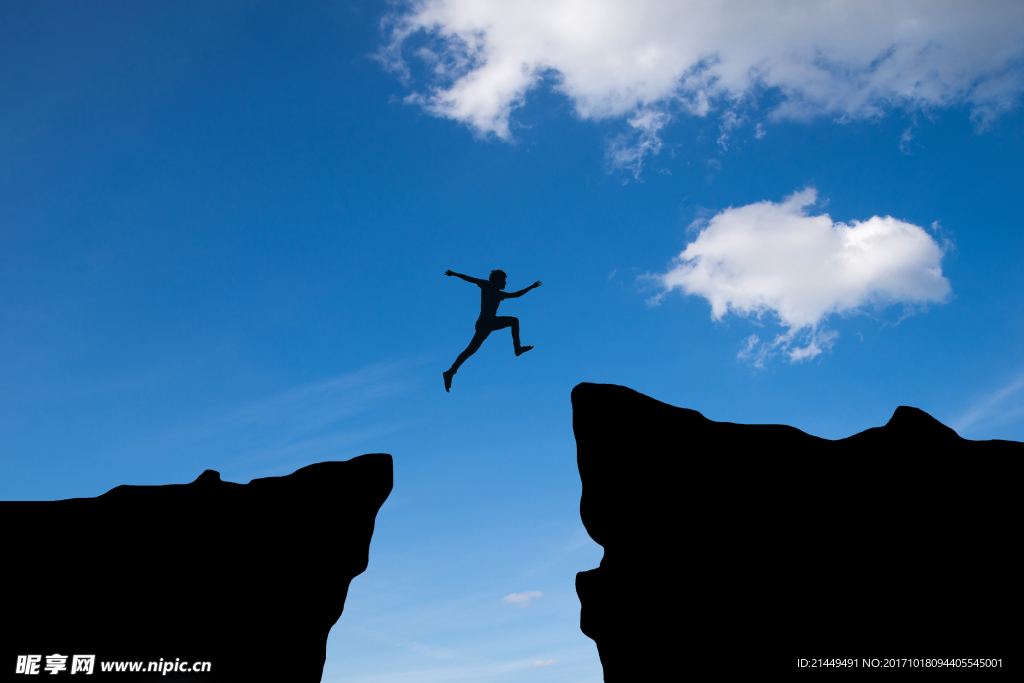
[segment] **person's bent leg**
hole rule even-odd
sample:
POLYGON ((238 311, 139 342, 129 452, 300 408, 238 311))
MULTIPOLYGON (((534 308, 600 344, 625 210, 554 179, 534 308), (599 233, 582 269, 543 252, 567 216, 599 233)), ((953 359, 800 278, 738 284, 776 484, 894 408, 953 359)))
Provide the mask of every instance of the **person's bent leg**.
POLYGON ((503 329, 506 327, 511 327, 511 332, 515 349, 518 351, 521 347, 519 332, 519 323, 518 318, 510 316, 503 316, 495 318, 494 330, 503 329))

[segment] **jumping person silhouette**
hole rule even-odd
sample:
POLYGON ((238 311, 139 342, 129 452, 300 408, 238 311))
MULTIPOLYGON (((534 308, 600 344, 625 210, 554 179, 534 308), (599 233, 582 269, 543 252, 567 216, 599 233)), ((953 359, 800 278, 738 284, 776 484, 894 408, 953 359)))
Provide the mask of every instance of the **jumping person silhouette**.
POLYGON ((475 326, 476 333, 467 347, 458 357, 449 370, 443 373, 446 392, 450 390, 452 378, 462 364, 479 349, 481 345, 491 332, 509 327, 511 327, 516 357, 532 349, 533 345, 521 346, 519 334, 519 322, 516 317, 496 315, 498 306, 503 299, 516 298, 543 284, 539 281, 517 292, 508 293, 501 291, 505 288, 507 276, 502 270, 492 270, 488 280, 482 280, 448 270, 444 274, 449 277, 455 276, 481 287, 481 312, 475 326))

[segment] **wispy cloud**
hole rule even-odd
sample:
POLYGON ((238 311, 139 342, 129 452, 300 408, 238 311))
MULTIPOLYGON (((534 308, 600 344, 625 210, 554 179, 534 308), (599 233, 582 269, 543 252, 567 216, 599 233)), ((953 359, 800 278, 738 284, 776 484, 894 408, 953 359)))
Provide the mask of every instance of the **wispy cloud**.
POLYGON ((296 464, 337 457, 339 453, 357 443, 404 428, 406 423, 388 414, 381 419, 365 419, 365 415, 389 399, 393 399, 411 390, 409 371, 425 363, 424 359, 416 359, 374 364, 343 375, 299 386, 225 410, 197 422, 181 426, 159 437, 160 447, 190 454, 208 453, 261 476, 292 467, 296 464))
POLYGON ((542 597, 542 593, 539 591, 526 591, 519 593, 512 593, 502 598, 501 602, 519 607, 524 607, 529 606, 534 598, 542 597))
POLYGON ((461 657, 458 650, 439 648, 417 641, 406 638, 397 637, 388 633, 358 627, 358 630, 379 642, 385 643, 392 647, 404 649, 433 660, 453 660, 461 657))
POLYGON ((534 662, 533 665, 535 667, 544 667, 554 665, 558 663, 553 659, 549 659, 547 660, 539 660, 534 662))
POLYGON ((899 141, 899 148, 902 153, 908 155, 912 154, 910 145, 914 137, 914 130, 915 124, 912 124, 906 128, 901 135, 899 141))
POLYGON ((1024 373, 1021 373, 1002 387, 978 399, 971 408, 959 417, 953 420, 951 426, 958 432, 969 432, 976 424, 991 421, 1003 422, 1019 416, 1024 415, 1024 401, 1011 402, 1010 400, 1019 394, 1024 387, 1024 373))
POLYGON ((612 168, 630 170, 635 178, 639 179, 646 157, 658 155, 663 147, 659 132, 669 121, 670 115, 650 107, 639 111, 627 120, 632 129, 630 133, 621 134, 609 141, 606 151, 606 160, 612 168))

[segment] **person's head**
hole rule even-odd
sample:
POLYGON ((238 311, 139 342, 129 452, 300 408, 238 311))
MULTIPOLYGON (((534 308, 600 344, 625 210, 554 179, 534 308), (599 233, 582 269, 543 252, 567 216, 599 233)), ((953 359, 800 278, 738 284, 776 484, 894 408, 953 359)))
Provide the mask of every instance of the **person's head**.
POLYGON ((503 289, 506 284, 507 276, 505 272, 501 270, 492 270, 489 277, 490 283, 499 289, 503 289))

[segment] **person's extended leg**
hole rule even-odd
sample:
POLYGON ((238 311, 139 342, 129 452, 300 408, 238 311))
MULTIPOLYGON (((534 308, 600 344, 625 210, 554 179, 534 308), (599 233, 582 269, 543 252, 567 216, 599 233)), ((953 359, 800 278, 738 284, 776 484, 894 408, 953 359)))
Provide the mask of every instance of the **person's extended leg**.
POLYGON ((497 330, 507 327, 511 327, 511 331, 516 355, 518 356, 533 348, 533 345, 522 346, 520 342, 519 331, 519 323, 518 318, 510 316, 495 317, 495 322, 493 329, 497 330))
POLYGON ((489 336, 490 330, 484 330, 480 331, 478 330, 467 347, 458 357, 451 367, 451 372, 454 374, 463 363, 479 349, 485 339, 489 336))
POLYGON ((490 333, 491 330, 478 325, 478 328, 473 338, 467 347, 457 358, 449 370, 443 373, 446 391, 450 389, 452 377, 463 363, 480 348, 481 345, 490 333))

